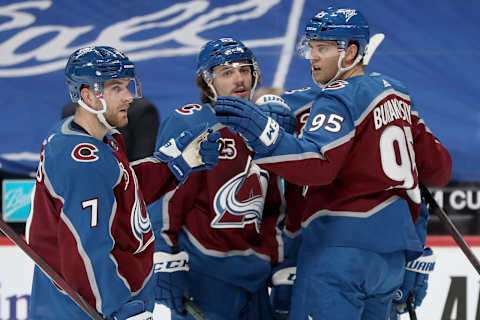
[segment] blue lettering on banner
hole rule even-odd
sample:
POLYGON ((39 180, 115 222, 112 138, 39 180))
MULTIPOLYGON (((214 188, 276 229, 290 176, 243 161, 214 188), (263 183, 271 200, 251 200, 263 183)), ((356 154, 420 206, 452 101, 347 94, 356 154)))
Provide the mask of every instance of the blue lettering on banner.
POLYGON ((27 220, 31 205, 31 193, 35 184, 34 180, 9 180, 7 179, 3 181, 2 196, 2 204, 3 212, 2 217, 4 221, 11 222, 23 222, 27 220))
MULTIPOLYGON (((26 294, 18 294, 7 296, 4 299, 0 293, 0 320, 14 320, 27 319, 29 318, 28 313, 28 308, 30 300, 30 294, 24 293, 26 294), (8 317, 2 312, 8 312, 8 317), (6 306, 6 309, 2 310, 2 306, 6 306), (2 317, 2 313, 6 317, 4 318, 2 317)), ((0 287, 1 289, 1 282, 0 287)))

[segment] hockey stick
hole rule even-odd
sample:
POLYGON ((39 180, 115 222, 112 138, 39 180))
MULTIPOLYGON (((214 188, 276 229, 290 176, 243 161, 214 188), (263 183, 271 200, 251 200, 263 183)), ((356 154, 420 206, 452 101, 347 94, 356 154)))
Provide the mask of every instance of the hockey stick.
POLYGON ((383 33, 379 33, 374 35, 369 39, 369 41, 365 55, 363 59, 363 63, 364 65, 368 65, 370 60, 374 53, 377 48, 381 43, 384 40, 385 36, 383 33))
POLYGON ((208 319, 200 309, 191 301, 187 299, 184 302, 184 306, 186 311, 192 315, 195 320, 208 320, 208 319))
POLYGON ((105 320, 91 305, 89 305, 86 301, 71 285, 39 256, 15 231, 2 220, 0 218, 0 230, 13 242, 27 255, 31 258, 38 267, 61 289, 66 292, 69 297, 93 320, 105 320))
MULTIPOLYGON (((1 219, 0 220, 0 230, 28 256, 29 256, 40 269, 61 289, 66 292, 69 297, 93 320, 105 320, 100 313, 97 312, 70 284, 41 258, 12 228, 1 219)), ((192 302, 188 300, 184 302, 185 309, 197 320, 208 320, 201 310, 192 302)))
POLYGON ((445 225, 453 238, 478 273, 480 274, 480 263, 466 242, 461 234, 450 219, 445 211, 441 208, 433 197, 429 190, 422 184, 420 184, 420 188, 425 199, 428 205, 429 205, 429 209, 435 213, 445 225))
POLYGON ((414 304, 413 300, 414 300, 412 293, 410 292, 407 298, 406 302, 406 306, 409 314, 410 320, 417 320, 416 312, 415 311, 414 304))

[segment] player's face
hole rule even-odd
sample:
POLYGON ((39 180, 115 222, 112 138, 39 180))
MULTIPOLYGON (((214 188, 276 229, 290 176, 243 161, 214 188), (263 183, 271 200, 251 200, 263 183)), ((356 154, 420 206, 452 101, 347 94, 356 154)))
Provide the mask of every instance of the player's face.
POLYGON ((213 67, 213 86, 214 86, 218 96, 236 96, 247 100, 250 98, 250 94, 252 87, 252 65, 247 61, 240 61, 227 65, 221 65, 213 67))
POLYGON ((311 71, 314 78, 316 82, 324 84, 331 80, 336 74, 338 70, 338 64, 339 52, 336 41, 312 40, 308 42, 311 49, 311 71))
POLYGON ((109 124, 115 127, 123 127, 127 125, 128 121, 127 112, 131 102, 134 100, 128 86, 131 80, 129 79, 116 79, 114 80, 109 80, 104 83, 104 91, 103 96, 107 105, 107 110, 105 114, 105 117, 109 124))

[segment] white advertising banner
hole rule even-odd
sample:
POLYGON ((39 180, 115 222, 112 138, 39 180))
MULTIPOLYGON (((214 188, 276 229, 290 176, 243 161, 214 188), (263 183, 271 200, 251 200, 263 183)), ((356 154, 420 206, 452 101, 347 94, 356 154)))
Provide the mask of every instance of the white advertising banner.
MULTIPOLYGON (((462 251, 454 242, 450 236, 432 236, 427 239, 427 246, 431 246, 436 256, 436 264, 434 272, 431 274, 428 284, 428 293, 423 303, 416 311, 417 320, 480 320, 480 277, 478 273, 468 260, 462 251)), ((480 256, 480 236, 465 236, 466 239, 476 257, 480 256)), ((403 314, 400 320, 406 320, 410 319, 408 314, 403 314)))
MULTIPOLYGON (((432 247, 437 258, 436 266, 429 282, 428 294, 421 307, 417 308, 416 312, 418 320, 480 320, 479 297, 480 277, 459 248, 451 241, 444 242, 435 240, 443 237, 431 237, 427 243, 432 247)), ((33 263, 21 250, 2 239, 0 245, 0 320, 25 320, 28 315, 27 311, 33 271, 33 263)), ((170 319, 170 313, 168 309, 162 306, 157 306, 154 313, 154 319, 159 320, 170 319)), ((476 256, 480 256, 480 237, 474 237, 478 240, 473 242, 472 249, 476 256)), ((410 315, 406 314, 401 316, 401 320, 408 320, 410 315)))
POLYGON ((34 263, 18 248, 11 245, 0 245, 0 255, 1 259, 0 268, 0 319, 5 320, 27 319, 28 302, 30 295, 30 290, 32 281, 33 269, 34 263))
MULTIPOLYGON (((33 273, 34 263, 23 251, 10 243, 5 238, 0 236, 0 320, 26 320, 28 317, 28 303, 30 295, 33 273)), ((170 319, 170 312, 168 308, 157 304, 154 311, 154 320, 166 320, 170 319)))
MULTIPOLYGON (((423 303, 417 310, 417 318, 420 320, 448 320, 452 319, 461 320, 476 320, 480 319, 480 315, 478 311, 479 304, 479 275, 458 247, 434 247, 433 249, 437 258, 434 272, 431 275, 428 284, 428 293, 423 303)), ((474 247, 473 250, 476 256, 480 256, 480 247, 474 247)), ((400 319, 409 319, 407 314, 400 319)))

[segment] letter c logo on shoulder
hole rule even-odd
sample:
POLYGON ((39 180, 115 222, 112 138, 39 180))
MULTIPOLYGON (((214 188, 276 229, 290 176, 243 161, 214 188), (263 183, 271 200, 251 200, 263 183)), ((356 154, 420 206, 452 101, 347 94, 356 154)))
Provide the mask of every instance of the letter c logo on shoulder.
POLYGON ((99 159, 99 158, 96 154, 98 151, 97 147, 92 144, 86 143, 83 143, 76 145, 72 151, 71 156, 75 161, 84 162, 93 162, 99 159))
POLYGON ((202 108, 202 106, 197 104, 187 104, 180 108, 174 110, 178 113, 184 115, 191 115, 195 113, 196 111, 200 111, 202 108))

